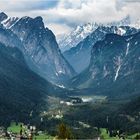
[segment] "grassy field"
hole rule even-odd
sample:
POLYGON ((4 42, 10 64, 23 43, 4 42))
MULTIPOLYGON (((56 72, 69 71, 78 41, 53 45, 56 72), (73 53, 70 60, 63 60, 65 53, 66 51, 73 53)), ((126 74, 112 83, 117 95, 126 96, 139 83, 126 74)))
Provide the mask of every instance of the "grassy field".
POLYGON ((101 128, 100 130, 101 134, 102 135, 100 135, 102 139, 117 140, 118 140, 118 137, 110 137, 109 134, 108 134, 106 129, 105 128, 101 128))
POLYGON ((21 123, 15 124, 17 123, 13 122, 11 124, 7 129, 7 130, 12 132, 13 133, 20 133, 21 127, 21 125, 24 125, 21 123))
POLYGON ((41 134, 37 136, 35 136, 34 135, 33 140, 53 140, 53 137, 47 134, 41 134))
MULTIPOLYGON (((100 129, 101 135, 100 135, 102 139, 107 140, 107 139, 110 140, 119 140, 119 137, 118 136, 114 137, 110 137, 108 133, 107 135, 107 130, 104 128, 102 128, 100 129)), ((135 138, 137 134, 132 134, 134 135, 128 136, 124 139, 126 140, 130 140, 135 139, 135 138)))
MULTIPOLYGON (((17 124, 14 122, 13 121, 7 129, 9 131, 16 134, 19 134, 21 129, 21 125, 23 125, 23 123, 19 123, 17 124)), ((53 137, 47 134, 43 133, 42 134, 36 135, 33 136, 33 140, 52 140, 53 138, 53 137)), ((26 131, 26 129, 22 127, 22 130, 25 131, 26 131)))

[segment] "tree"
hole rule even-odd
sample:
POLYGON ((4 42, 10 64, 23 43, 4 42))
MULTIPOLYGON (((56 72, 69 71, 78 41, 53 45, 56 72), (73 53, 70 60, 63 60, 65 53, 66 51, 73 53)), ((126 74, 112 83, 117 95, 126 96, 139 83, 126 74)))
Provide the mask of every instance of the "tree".
POLYGON ((135 138, 136 139, 140 139, 140 135, 138 133, 135 138))
POLYGON ((70 128, 68 127, 63 123, 61 123, 58 127, 58 138, 61 139, 72 139, 73 138, 70 128))

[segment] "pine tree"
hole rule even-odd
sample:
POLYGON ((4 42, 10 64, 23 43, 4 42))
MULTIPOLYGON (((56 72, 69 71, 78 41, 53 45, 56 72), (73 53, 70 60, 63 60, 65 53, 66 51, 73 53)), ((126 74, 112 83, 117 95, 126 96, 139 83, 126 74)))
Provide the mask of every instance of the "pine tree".
POLYGON ((58 138, 61 139, 72 139, 73 138, 70 128, 69 128, 63 123, 61 123, 58 127, 58 138))

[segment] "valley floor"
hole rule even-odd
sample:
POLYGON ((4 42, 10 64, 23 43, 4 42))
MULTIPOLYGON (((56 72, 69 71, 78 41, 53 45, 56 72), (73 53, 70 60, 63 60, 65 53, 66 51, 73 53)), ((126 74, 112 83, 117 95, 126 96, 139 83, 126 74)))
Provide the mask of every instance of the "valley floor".
POLYGON ((123 107, 130 102, 128 101, 114 100, 110 100, 105 97, 101 96, 82 96, 74 97, 72 96, 65 99, 58 98, 54 97, 50 97, 49 100, 50 108, 46 111, 42 112, 40 115, 40 120, 34 125, 29 124, 19 123, 12 122, 10 126, 6 128, 2 127, 0 129, 0 137, 5 139, 6 138, 21 138, 19 137, 37 140, 44 139, 58 139, 59 131, 59 127, 63 123, 66 127, 71 135, 71 139, 103 139, 118 140, 125 139, 127 140, 132 139, 136 139, 140 138, 139 119, 138 114, 129 114, 129 112, 123 112, 123 107))

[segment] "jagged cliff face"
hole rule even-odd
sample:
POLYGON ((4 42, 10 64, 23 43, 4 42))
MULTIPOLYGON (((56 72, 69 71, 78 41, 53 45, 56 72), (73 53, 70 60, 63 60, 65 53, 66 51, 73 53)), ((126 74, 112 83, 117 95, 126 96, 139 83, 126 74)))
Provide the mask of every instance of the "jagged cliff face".
MULTIPOLYGON (((8 37, 13 41, 16 35, 17 41, 14 42, 19 42, 23 45, 16 45, 18 46, 22 46, 22 50, 28 64, 31 69, 38 73, 43 77, 55 84, 58 83, 62 83, 60 84, 66 83, 66 81, 73 77, 75 73, 73 69, 65 59, 61 53, 60 51, 54 35, 49 29, 44 27, 43 19, 40 17, 32 18, 28 17, 24 17, 20 19, 16 18, 13 18, 13 20, 4 19, 2 23, 5 28, 6 32, 9 32, 9 36, 15 36, 13 37, 8 37), (9 20, 9 25, 8 23, 9 20)), ((9 40, 6 34, 5 35, 7 39, 8 40, 5 39, 8 44, 13 44, 13 42, 9 42, 9 40)))
POLYGON ((58 39, 58 43, 62 52, 64 52, 71 49, 71 48, 76 47, 77 44, 84 39, 98 27, 96 23, 92 24, 93 23, 89 23, 82 26, 81 24, 81 26, 77 26, 73 31, 66 35, 62 35, 57 37, 58 39))
POLYGON ((107 35, 103 41, 98 42, 93 46, 92 51, 90 63, 89 67, 82 73, 78 76, 73 79, 73 85, 75 85, 79 87, 80 88, 92 88, 95 92, 104 94, 113 95, 124 94, 122 95, 129 94, 138 94, 140 85, 139 86, 140 74, 140 40, 139 42, 140 33, 138 33, 131 36, 129 36, 125 37, 113 34, 107 35))
POLYGON ((7 29, 4 28, 3 25, 0 25, 0 42, 4 44, 5 46, 16 47, 20 49, 24 49, 23 46, 22 42, 21 42, 17 36, 17 35, 14 34, 11 30, 7 29))

